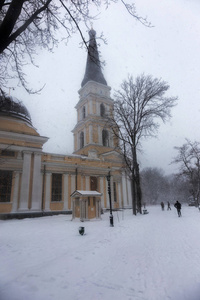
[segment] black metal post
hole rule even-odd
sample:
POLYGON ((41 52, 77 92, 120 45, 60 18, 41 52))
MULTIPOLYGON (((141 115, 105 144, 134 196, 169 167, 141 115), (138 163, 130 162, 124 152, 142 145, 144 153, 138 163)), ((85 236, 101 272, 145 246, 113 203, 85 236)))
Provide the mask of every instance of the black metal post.
POLYGON ((112 212, 112 207, 111 194, 110 179, 111 178, 110 171, 109 172, 107 177, 108 185, 108 192, 109 196, 110 210, 110 226, 113 227, 114 227, 113 217, 112 212))

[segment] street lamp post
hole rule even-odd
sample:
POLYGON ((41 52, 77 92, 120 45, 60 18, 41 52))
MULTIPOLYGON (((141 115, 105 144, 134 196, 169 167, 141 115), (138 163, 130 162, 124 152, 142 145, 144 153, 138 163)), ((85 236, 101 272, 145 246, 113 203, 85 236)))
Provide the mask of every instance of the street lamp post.
POLYGON ((110 226, 113 227, 114 227, 113 217, 112 213, 112 209, 111 194, 110 179, 111 179, 110 170, 107 177, 108 185, 108 192, 109 196, 110 210, 110 226))

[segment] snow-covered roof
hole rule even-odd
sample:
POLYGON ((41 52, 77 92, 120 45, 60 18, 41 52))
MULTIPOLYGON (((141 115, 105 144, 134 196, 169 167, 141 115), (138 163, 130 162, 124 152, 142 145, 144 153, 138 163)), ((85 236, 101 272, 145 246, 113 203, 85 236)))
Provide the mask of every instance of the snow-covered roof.
POLYGON ((73 197, 78 195, 79 196, 94 196, 92 197, 98 196, 102 196, 102 193, 100 193, 96 191, 89 191, 85 190, 87 191, 83 190, 78 190, 74 191, 71 195, 73 197))
POLYGON ((31 117, 27 109, 23 103, 16 98, 9 95, 0 95, 0 115, 11 116, 27 121, 32 127, 31 118, 31 117))

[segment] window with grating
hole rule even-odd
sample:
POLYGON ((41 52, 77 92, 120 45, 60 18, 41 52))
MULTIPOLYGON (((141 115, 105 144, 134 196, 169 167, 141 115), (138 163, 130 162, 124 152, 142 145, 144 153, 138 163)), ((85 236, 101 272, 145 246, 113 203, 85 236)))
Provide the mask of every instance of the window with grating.
POLYGON ((100 116, 105 117, 105 106, 102 102, 100 105, 100 116))
POLYGON ((109 147, 109 135, 107 130, 103 129, 102 132, 102 140, 103 146, 109 147))
POLYGON ((86 111, 85 106, 83 106, 82 111, 82 118, 83 120, 86 116, 86 111))
POLYGON ((14 157, 15 156, 15 152, 14 151, 6 150, 1 150, 0 154, 2 155, 0 156, 14 157))
POLYGON ((51 201, 53 202, 55 201, 59 202, 57 201, 62 201, 62 174, 58 174, 54 173, 56 174, 52 174, 52 196, 51 201))
POLYGON ((97 191, 98 189, 98 182, 97 177, 91 176, 90 179, 90 190, 93 191, 97 191))
POLYGON ((0 170, 0 202, 10 202, 11 193, 12 185, 12 171, 6 171, 0 170))

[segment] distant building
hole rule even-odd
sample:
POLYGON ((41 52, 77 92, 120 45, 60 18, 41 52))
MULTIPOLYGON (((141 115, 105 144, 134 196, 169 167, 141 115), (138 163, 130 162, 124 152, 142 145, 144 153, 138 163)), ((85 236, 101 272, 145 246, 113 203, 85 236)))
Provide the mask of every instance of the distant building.
MULTIPOLYGON (((110 88, 107 84, 102 72, 99 61, 99 56, 95 36, 95 31, 91 30, 85 74, 79 92, 79 100, 76 106, 77 114, 77 123, 72 131, 74 135, 74 153, 70 155, 65 155, 45 153, 41 149, 49 138, 40 136, 32 124, 30 114, 22 103, 10 96, 1 96, 0 101, 0 217, 37 215, 59 213, 72 213, 72 196, 76 190, 87 191, 96 191, 101 193, 101 208, 109 209, 109 201, 106 176, 111 172, 111 181, 112 203, 114 209, 131 207, 131 192, 130 183, 125 174, 121 157, 117 147, 118 142, 107 124, 106 116, 113 111, 113 101, 110 97, 110 88)), ((88 218, 95 217, 96 201, 89 201, 87 214, 88 218)), ((80 209, 76 207, 76 211, 80 209)))

